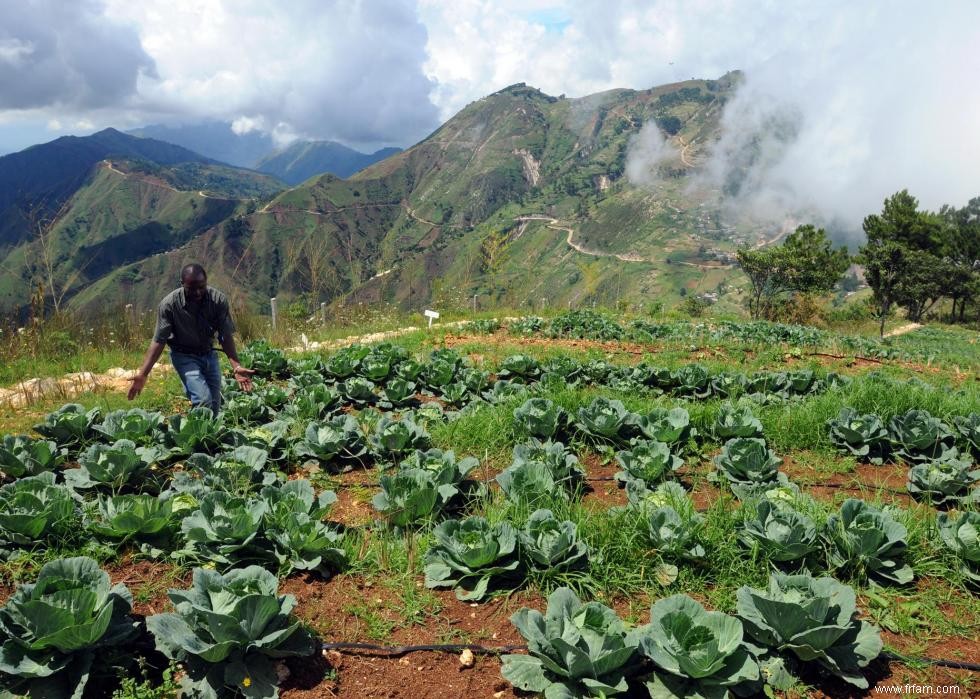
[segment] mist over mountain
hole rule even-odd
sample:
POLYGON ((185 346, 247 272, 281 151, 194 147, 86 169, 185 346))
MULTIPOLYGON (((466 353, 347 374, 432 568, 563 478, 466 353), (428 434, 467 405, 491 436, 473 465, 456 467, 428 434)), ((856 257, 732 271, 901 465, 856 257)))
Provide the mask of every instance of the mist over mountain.
POLYGON ((271 136, 259 130, 252 130, 245 132, 235 132, 229 122, 211 120, 197 124, 169 126, 161 124, 149 125, 128 131, 130 135, 156 139, 179 145, 218 161, 239 167, 254 169, 256 163, 277 148, 271 136))

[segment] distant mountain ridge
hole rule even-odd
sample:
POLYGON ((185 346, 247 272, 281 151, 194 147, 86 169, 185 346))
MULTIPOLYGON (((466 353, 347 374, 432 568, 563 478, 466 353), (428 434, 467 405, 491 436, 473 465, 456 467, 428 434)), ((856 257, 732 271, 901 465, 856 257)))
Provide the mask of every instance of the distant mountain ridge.
POLYGON ((334 141, 298 140, 283 148, 277 147, 271 136, 257 130, 237 134, 228 122, 210 121, 201 123, 176 126, 150 125, 129 131, 131 135, 158 139, 179 145, 221 162, 270 174, 289 184, 296 185, 316 175, 329 174, 345 178, 364 168, 401 150, 397 148, 383 148, 372 153, 364 153, 334 141))
POLYGON ((369 154, 360 152, 333 141, 298 141, 285 148, 260 159, 255 165, 255 169, 275 176, 288 184, 297 185, 317 175, 331 174, 342 178, 346 178, 367 167, 394 154, 401 152, 401 148, 387 147, 369 154))
POLYGON ((180 146, 152 139, 142 139, 127 135, 113 128, 108 128, 86 137, 66 136, 0 157, 0 248, 20 241, 27 233, 23 215, 26 208, 36 208, 49 213, 75 192, 86 180, 95 164, 111 156, 150 161, 162 165, 174 165, 178 163, 214 164, 216 162, 180 146))

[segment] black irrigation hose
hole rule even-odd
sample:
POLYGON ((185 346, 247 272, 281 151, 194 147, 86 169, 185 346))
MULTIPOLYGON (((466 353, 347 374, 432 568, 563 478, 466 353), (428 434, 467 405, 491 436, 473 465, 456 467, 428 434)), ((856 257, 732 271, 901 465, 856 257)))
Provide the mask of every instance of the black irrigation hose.
MULTIPOLYGON (((419 645, 387 646, 365 643, 349 643, 345 642, 331 643, 324 642, 320 644, 322 651, 370 651, 375 655, 379 654, 385 657, 398 657, 415 652, 436 652, 459 653, 466 650, 483 655, 498 655, 518 651, 527 651, 527 645, 513 645, 490 647, 472 644, 427 644, 419 645)), ((923 658, 908 658, 885 650, 881 656, 890 661, 895 661, 905 664, 925 664, 975 672, 980 672, 980 664, 947 659, 923 658)))
POLYGON ((517 651, 527 651, 527 645, 512 645, 496 647, 488 647, 471 644, 427 644, 421 645, 387 646, 365 643, 329 643, 323 642, 320 647, 324 651, 334 650, 341 651, 347 650, 354 651, 371 651, 375 654, 380 654, 385 657, 398 657, 414 652, 431 651, 453 653, 460 653, 465 650, 484 655, 497 655, 517 651))
POLYGON ((881 655, 888 660, 900 662, 904 664, 926 664, 976 672, 980 672, 980 664, 948 659, 920 658, 911 658, 887 651, 883 651, 881 655))

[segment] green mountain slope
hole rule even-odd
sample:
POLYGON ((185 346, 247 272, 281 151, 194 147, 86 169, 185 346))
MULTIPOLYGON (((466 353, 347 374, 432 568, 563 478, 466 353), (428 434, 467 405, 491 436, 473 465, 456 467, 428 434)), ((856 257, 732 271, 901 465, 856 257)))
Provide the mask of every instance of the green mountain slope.
POLYGON ((317 175, 330 174, 345 178, 370 165, 400 152, 399 148, 384 148, 372 153, 363 153, 332 141, 298 141, 283 149, 269 154, 257 161, 255 169, 272 175, 291 185, 297 185, 317 175))
MULTIPOLYGON (((142 262, 185 245, 235 214, 257 206, 250 195, 266 197, 282 189, 282 185, 269 176, 208 163, 195 162, 164 166, 146 161, 104 160, 95 165, 83 185, 70 197, 61 215, 45 237, 31 237, 6 250, 0 261, 0 310, 21 313, 40 285, 48 296, 79 306, 118 305, 123 302, 142 302, 139 274, 117 277, 128 281, 102 296, 93 293, 93 284, 137 261, 142 262)), ((148 290, 147 298, 156 294, 156 290, 148 290)))
MULTIPOLYGON (((119 254, 94 267, 71 304, 83 309, 130 300, 148 309, 170 287, 181 265, 194 259, 208 266, 212 282, 240 301, 266 308, 268 297, 304 301, 312 308, 321 303, 389 302, 410 308, 470 304, 475 294, 481 304, 569 305, 608 304, 624 299, 675 302, 688 293, 717 293, 720 305, 734 304, 742 277, 730 264, 735 246, 777 235, 746 220, 729 220, 722 210, 719 192, 697 188, 700 155, 716 136, 723 107, 740 79, 734 72, 716 80, 694 80, 641 91, 614 90, 578 99, 550 96, 519 83, 470 104, 422 142, 343 179, 330 175, 313 178, 266 201, 254 201, 269 190, 238 190, 224 203, 203 196, 168 167, 167 176, 139 173, 143 186, 155 180, 158 194, 125 194, 132 216, 112 224, 120 237, 119 254), (628 161, 644 125, 663 133, 668 150, 640 187, 626 176, 628 161), (155 197, 152 212, 136 214, 134 203, 155 197), (139 226, 155 222, 171 228, 133 234, 139 226), (172 210, 162 203, 176 196, 182 202, 172 210)), ((76 199, 77 220, 93 221, 88 196, 76 199)), ((79 253, 66 254, 66 270, 85 264, 79 253)), ((84 250, 103 241, 90 230, 84 250)))

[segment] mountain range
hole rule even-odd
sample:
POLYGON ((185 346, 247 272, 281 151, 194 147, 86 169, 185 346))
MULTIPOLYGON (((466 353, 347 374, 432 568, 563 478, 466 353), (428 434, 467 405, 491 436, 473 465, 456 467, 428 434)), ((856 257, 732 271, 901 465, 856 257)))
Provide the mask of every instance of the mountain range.
POLYGON ((228 122, 208 121, 202 123, 176 126, 150 125, 127 132, 132 135, 164 141, 182 146, 212 159, 238 167, 249 168, 275 176, 287 184, 296 185, 314 176, 327 173, 346 178, 357 171, 402 150, 390 147, 379 149, 372 153, 364 153, 333 141, 296 140, 284 147, 278 147, 272 137, 258 130, 237 133, 228 122))
POLYGON ((712 293, 721 304, 734 304, 743 279, 730 260, 737 245, 762 242, 780 232, 727 218, 718 191, 697 186, 703 152, 718 135, 721 110, 741 79, 737 72, 713 80, 693 80, 642 90, 613 90, 580 98, 550 95, 517 83, 468 105, 424 140, 344 178, 324 173, 290 188, 269 175, 223 165, 188 150, 110 130, 84 139, 66 141, 82 154, 60 157, 65 169, 52 175, 34 163, 63 139, 0 159, 0 179, 19 169, 22 177, 1 181, 62 212, 40 241, 7 206, 0 214, 8 223, 0 243, 0 311, 22 311, 42 279, 56 280, 48 293, 79 311, 131 302, 147 310, 174 284, 180 266, 195 259, 207 267, 213 284, 231 294, 236 302, 264 310, 270 296, 314 308, 319 304, 391 303, 407 308, 477 305, 574 306, 632 301, 673 303, 688 293, 712 293), (643 178, 626 176, 642 150, 644 127, 657 130, 671 147, 643 178))

